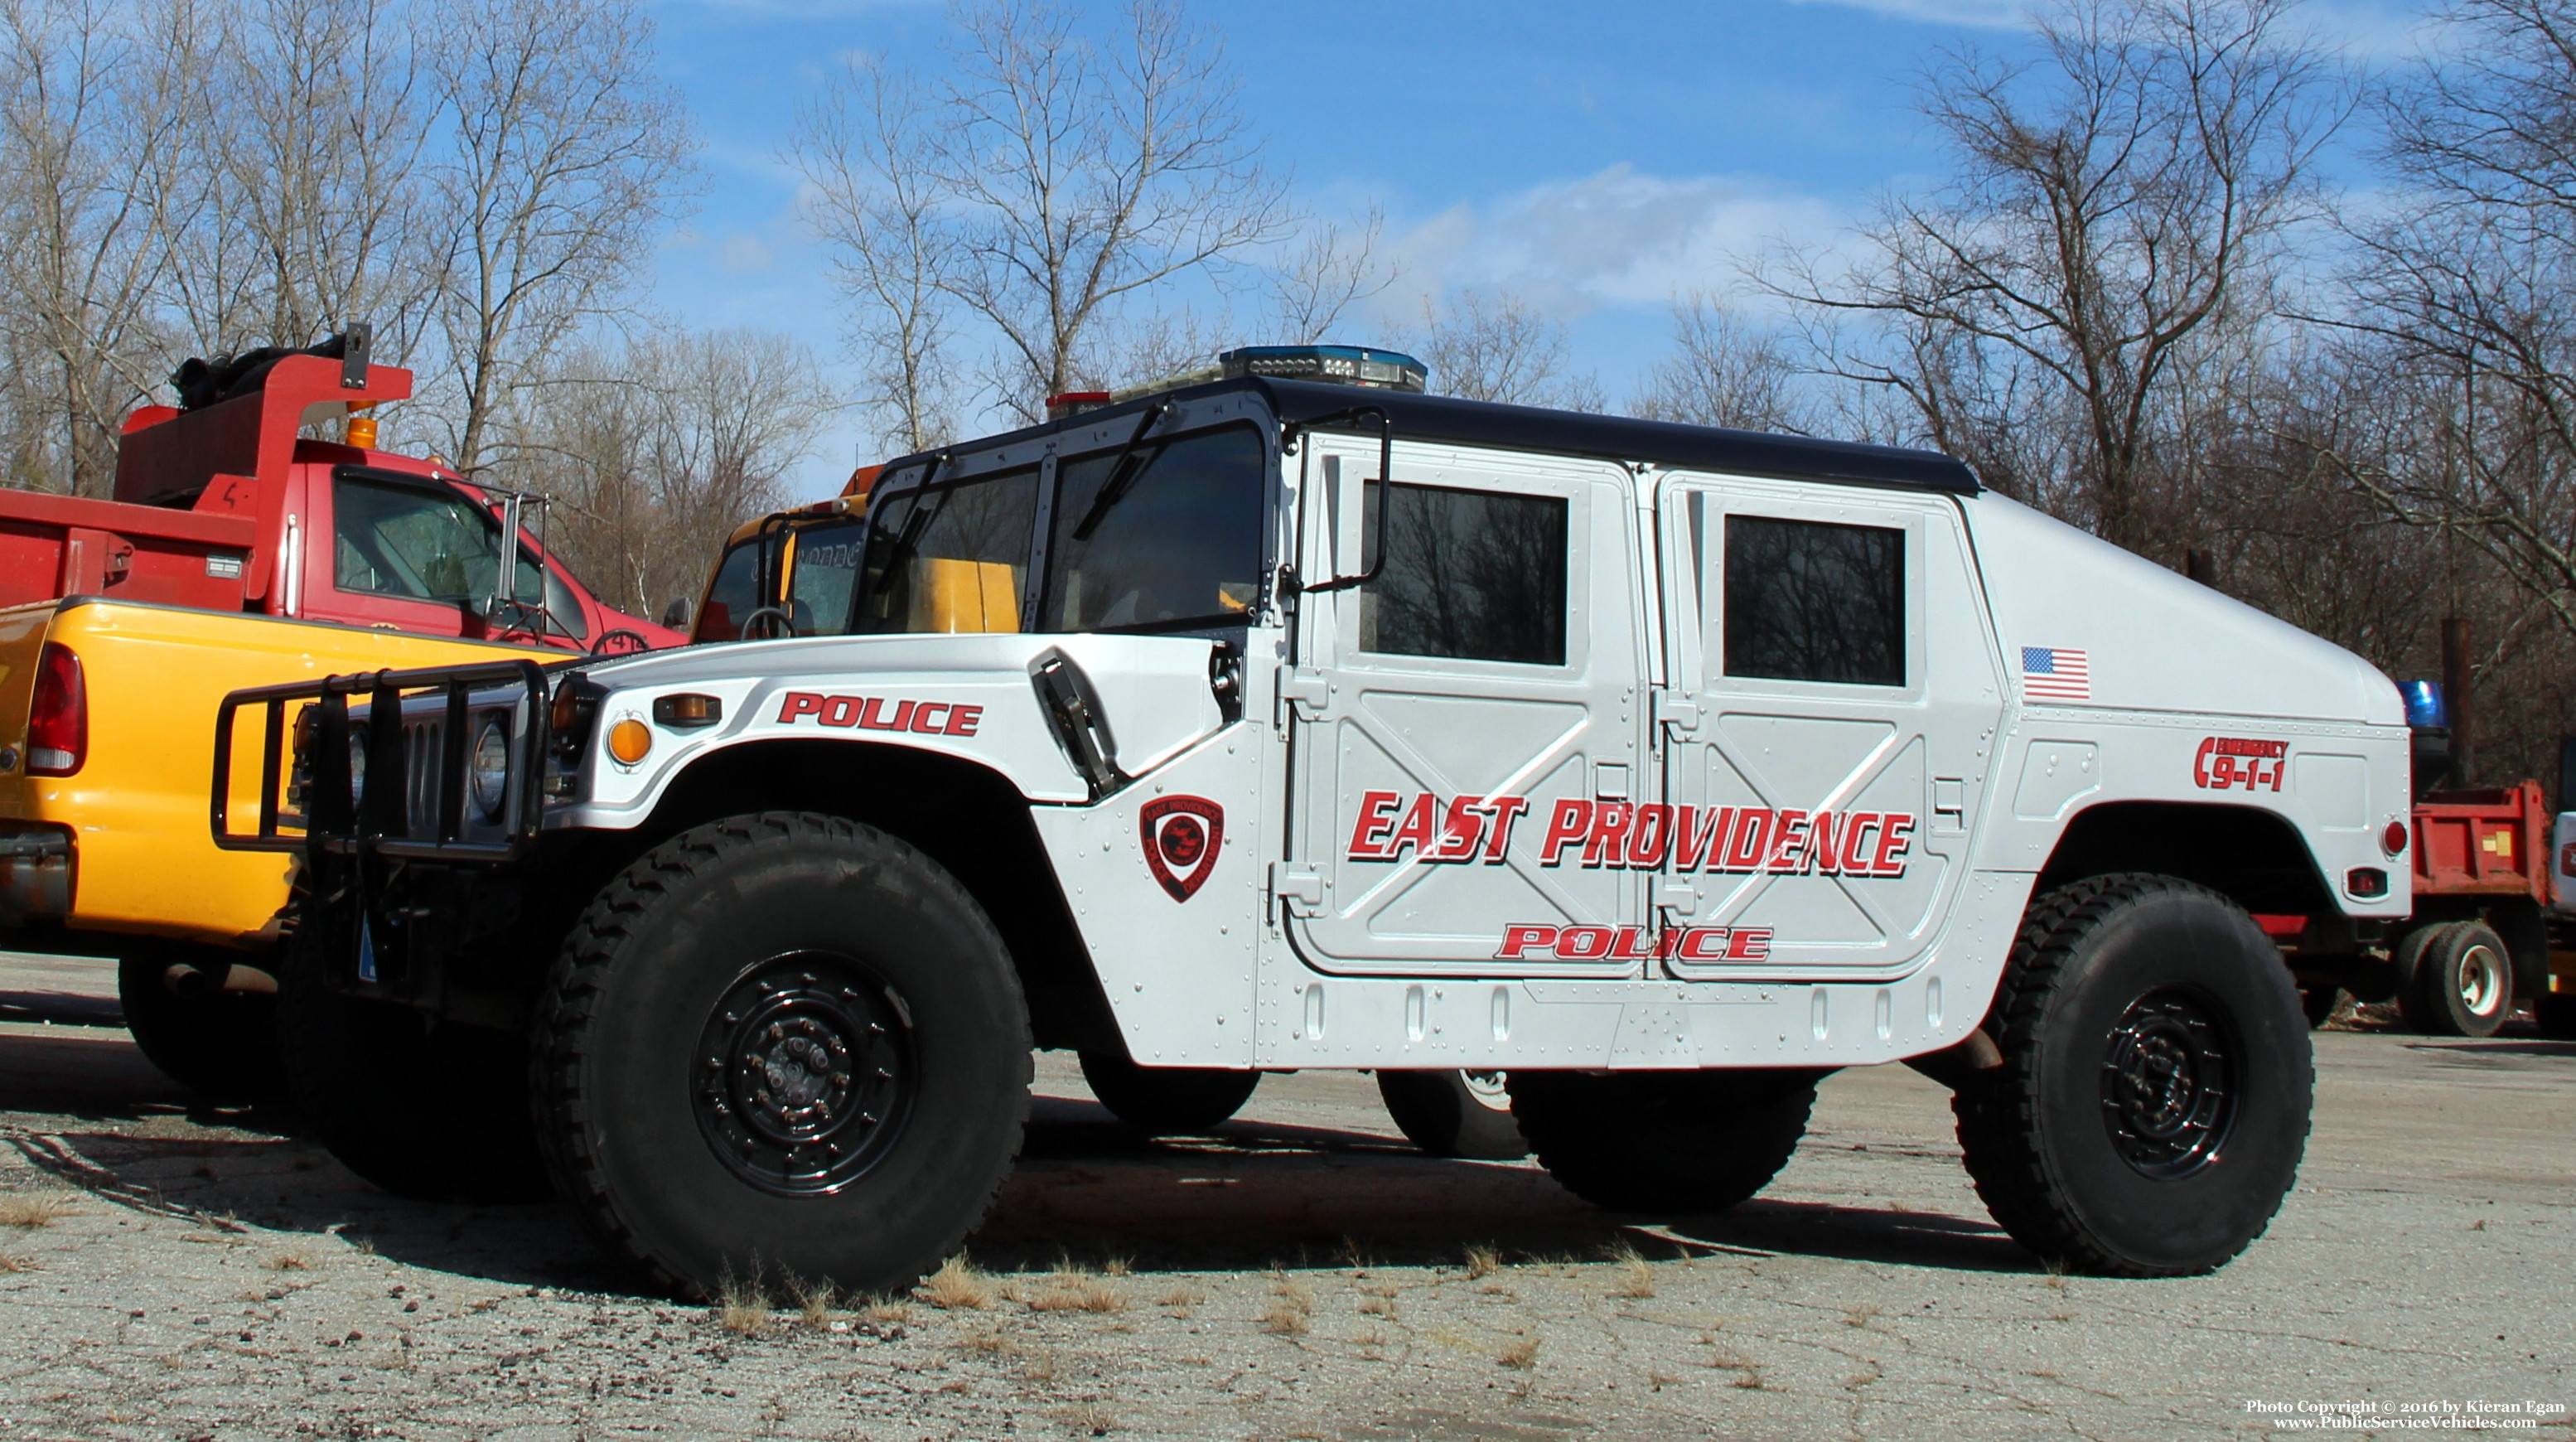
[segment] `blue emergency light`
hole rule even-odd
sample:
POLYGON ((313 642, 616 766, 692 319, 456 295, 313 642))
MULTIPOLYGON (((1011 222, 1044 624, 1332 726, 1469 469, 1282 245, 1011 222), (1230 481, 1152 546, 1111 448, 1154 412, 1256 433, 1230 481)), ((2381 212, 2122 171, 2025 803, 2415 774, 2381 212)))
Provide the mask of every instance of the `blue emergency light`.
POLYGON ((2448 722, 2446 701, 2441 683, 2429 680, 2413 680, 2400 683, 2408 725, 2412 728, 2447 729, 2448 722))
POLYGON ((1420 394, 1427 389, 1427 366, 1409 355, 1371 348, 1329 345, 1243 347, 1223 353, 1218 358, 1225 379, 1251 376, 1326 382, 1420 394))

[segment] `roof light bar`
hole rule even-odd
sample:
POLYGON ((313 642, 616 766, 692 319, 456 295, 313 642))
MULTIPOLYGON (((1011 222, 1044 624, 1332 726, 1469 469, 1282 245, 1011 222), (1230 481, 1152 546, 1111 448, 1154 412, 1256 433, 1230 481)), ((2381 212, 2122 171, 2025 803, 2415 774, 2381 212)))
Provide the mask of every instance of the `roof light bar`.
POLYGON ((1421 394, 1427 389, 1427 367, 1413 357, 1396 352, 1363 347, 1314 345, 1241 347, 1218 356, 1224 378, 1255 376, 1324 382, 1421 394))

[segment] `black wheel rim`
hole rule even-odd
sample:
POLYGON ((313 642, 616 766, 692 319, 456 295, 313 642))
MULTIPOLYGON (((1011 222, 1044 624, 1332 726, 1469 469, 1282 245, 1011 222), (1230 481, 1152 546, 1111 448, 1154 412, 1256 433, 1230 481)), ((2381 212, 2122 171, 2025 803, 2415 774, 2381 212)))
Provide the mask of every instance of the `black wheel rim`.
POLYGON ((857 959, 834 953, 802 952, 777 956, 748 968, 718 999, 700 1036, 692 1088, 695 1113, 711 1150, 734 1175, 761 1190, 781 1196, 822 1196, 841 1190, 865 1174, 895 1143, 909 1117, 918 1080, 909 1007, 898 992, 857 959))
POLYGON ((2152 1179, 2173 1180, 2196 1174, 2216 1160, 2237 1115, 2239 1098, 2231 1043, 2213 1007, 2201 996, 2180 989, 2162 989, 2135 1000, 2108 1034, 2101 1084, 2103 1116, 2114 1149, 2131 1168, 2152 1179))

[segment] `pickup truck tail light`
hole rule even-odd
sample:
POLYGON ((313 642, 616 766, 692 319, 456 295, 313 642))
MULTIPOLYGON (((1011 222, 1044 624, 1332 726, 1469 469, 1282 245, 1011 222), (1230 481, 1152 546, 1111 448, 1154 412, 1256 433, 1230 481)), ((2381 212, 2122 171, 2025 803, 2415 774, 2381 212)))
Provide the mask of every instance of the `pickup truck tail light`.
POLYGON ((46 642, 42 648, 33 689, 28 738, 28 771, 35 776, 70 776, 77 773, 85 762, 87 739, 87 709, 84 671, 77 655, 59 642, 46 642))

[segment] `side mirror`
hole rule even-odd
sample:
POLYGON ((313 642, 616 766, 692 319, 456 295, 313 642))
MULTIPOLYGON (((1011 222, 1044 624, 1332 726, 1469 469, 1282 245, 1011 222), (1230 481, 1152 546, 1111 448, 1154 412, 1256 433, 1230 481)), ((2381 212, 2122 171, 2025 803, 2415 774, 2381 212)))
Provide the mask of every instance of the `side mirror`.
POLYGON ((664 626, 673 630, 686 631, 690 628, 693 618, 694 605, 690 597, 683 596, 672 599, 667 605, 661 619, 664 626))

